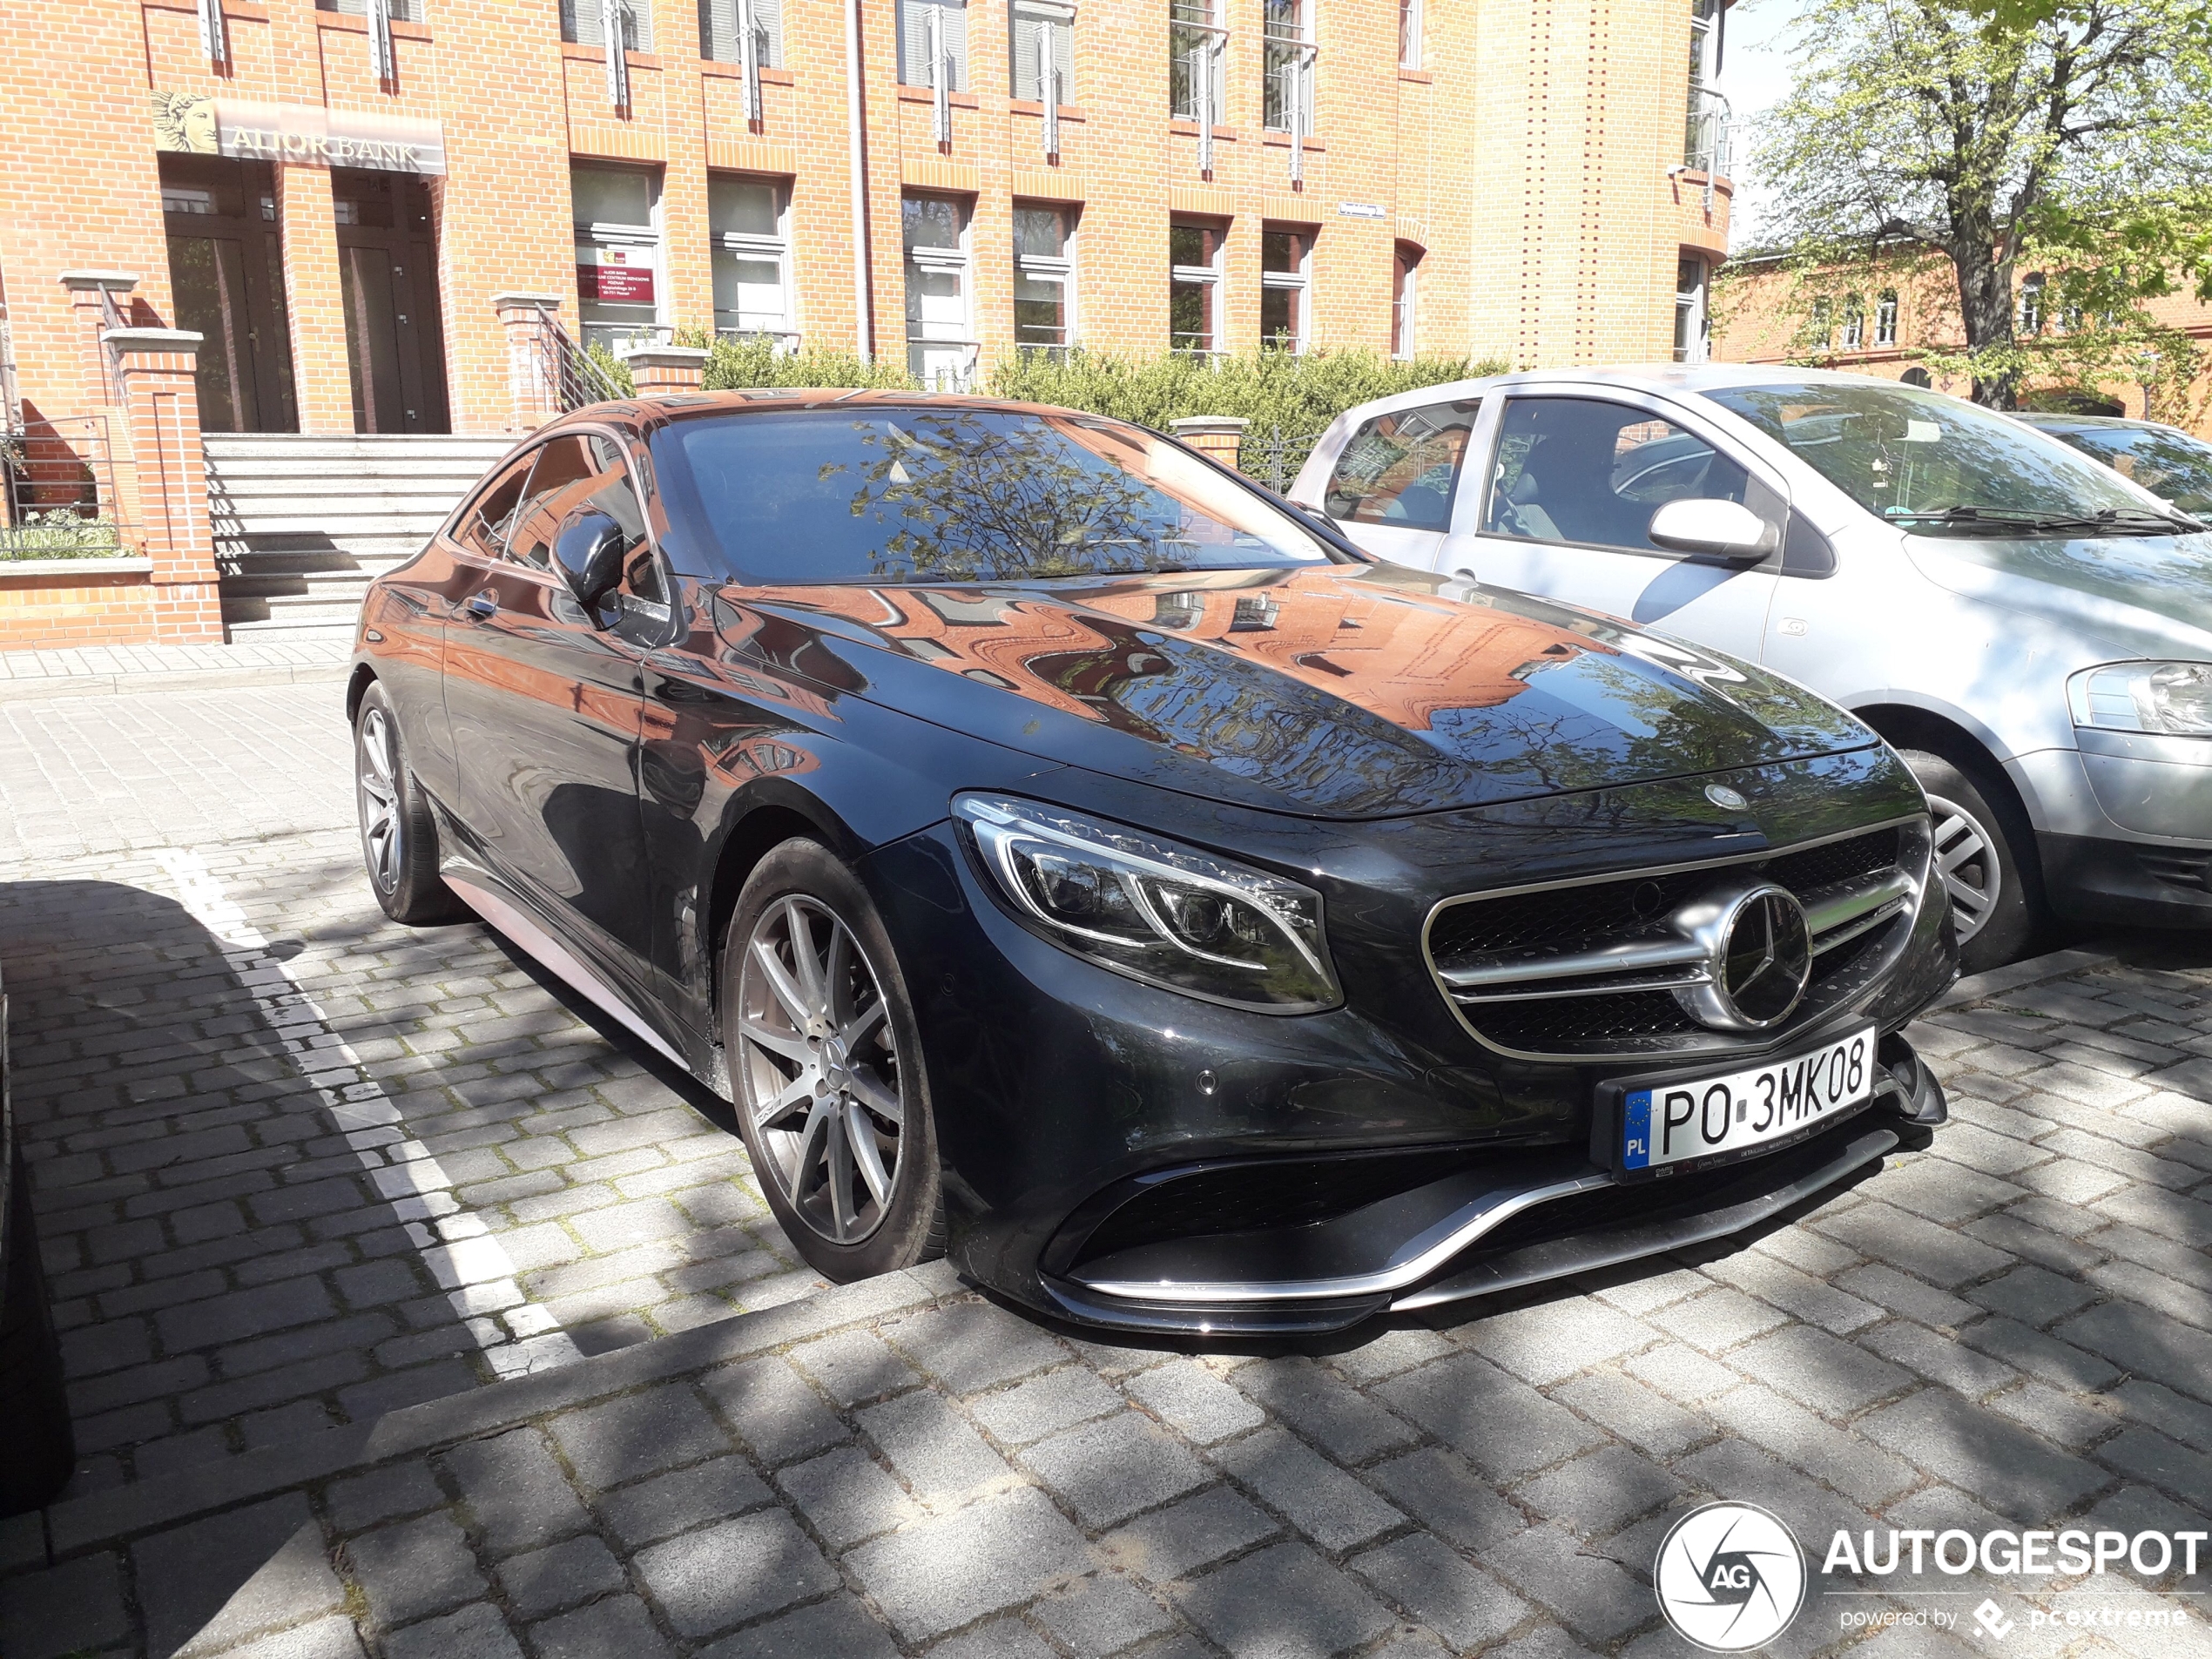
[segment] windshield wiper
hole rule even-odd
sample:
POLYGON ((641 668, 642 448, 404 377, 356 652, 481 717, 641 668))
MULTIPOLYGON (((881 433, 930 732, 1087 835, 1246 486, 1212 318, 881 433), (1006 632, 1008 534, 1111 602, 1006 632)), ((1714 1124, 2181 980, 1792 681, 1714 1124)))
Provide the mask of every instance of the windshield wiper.
POLYGON ((1892 523, 1925 523, 1963 527, 1988 526, 1995 529, 2072 534, 2131 534, 2191 533, 2204 530, 2207 525, 2188 516, 2144 508, 2107 508, 2091 515, 2055 514, 1956 504, 1939 511, 1890 511, 1885 516, 1892 523))

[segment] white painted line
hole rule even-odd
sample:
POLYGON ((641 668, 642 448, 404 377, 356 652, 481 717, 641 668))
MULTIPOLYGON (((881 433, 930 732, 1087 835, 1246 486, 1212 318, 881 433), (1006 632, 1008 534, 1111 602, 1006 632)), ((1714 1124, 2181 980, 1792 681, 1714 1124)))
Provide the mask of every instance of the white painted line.
POLYGON ((265 1023, 294 1060, 395 1216, 403 1224, 421 1259, 496 1373, 504 1378, 576 1362, 585 1357, 545 1309, 524 1301, 511 1258, 478 1217, 463 1212, 450 1191, 454 1182, 421 1144, 407 1137, 403 1116, 301 984, 287 962, 268 954, 268 942, 195 851, 159 848, 152 855, 172 880, 185 907, 224 947, 224 958, 265 1023))

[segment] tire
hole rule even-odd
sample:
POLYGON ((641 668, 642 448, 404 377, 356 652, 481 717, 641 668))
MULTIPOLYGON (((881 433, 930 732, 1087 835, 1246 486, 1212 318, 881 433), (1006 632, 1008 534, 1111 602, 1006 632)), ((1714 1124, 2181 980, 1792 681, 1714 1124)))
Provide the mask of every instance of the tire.
POLYGON ((1951 894, 1962 974, 1975 974, 2014 961, 2025 953, 2043 918, 2039 867, 2020 855, 2033 846, 2030 830, 2008 795, 1950 757, 1925 750, 1905 749, 1898 752, 1929 799, 1935 830, 1937 863, 1951 894))
POLYGON ((76 1456, 57 1341, 51 1312, 30 1204, 27 1166, 19 1153, 16 1157, 8 1223, 10 1233, 6 1283, 0 1290, 0 1516, 14 1515, 44 1506, 58 1494, 70 1477, 76 1456))
POLYGON ((906 1267, 943 1252, 942 1188, 929 1092, 911 1003, 887 933, 857 877, 819 842, 794 838, 773 848, 754 869, 740 893, 723 944, 719 977, 720 1021, 738 1125, 765 1198, 802 1258, 826 1278, 842 1283, 906 1267))
POLYGON ((425 925, 459 920, 466 911, 440 877, 437 834, 434 818, 407 762, 408 749, 388 694, 374 682, 366 689, 355 715, 354 745, 357 811, 364 859, 373 894, 388 917, 407 925, 425 925))

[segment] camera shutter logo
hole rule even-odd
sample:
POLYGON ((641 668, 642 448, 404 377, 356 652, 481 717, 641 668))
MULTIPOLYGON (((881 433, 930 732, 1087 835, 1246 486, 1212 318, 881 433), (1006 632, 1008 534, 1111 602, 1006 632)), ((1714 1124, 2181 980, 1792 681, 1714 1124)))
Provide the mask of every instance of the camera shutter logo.
POLYGON ((1761 1647, 1785 1632, 1804 1604, 1807 1575, 1804 1554, 1788 1526, 1765 1509, 1749 1504, 1715 1502, 1689 1512, 1670 1528, 1660 1546, 1654 1570, 1654 1586, 1660 1606, 1669 1625, 1686 1640, 1709 1652, 1734 1653, 1761 1647))

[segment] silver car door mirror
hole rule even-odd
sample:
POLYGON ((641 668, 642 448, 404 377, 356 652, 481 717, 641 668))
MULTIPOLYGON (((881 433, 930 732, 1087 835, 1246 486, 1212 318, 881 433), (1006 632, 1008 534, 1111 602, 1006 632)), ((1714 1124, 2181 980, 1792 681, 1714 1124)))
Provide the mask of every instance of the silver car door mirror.
POLYGON ((1731 559, 1750 561, 1763 558, 1775 549, 1779 539, 1776 527, 1739 502, 1720 499, 1682 499, 1663 503, 1652 516, 1648 532, 1650 541, 1658 546, 1686 552, 1711 554, 1731 559))

